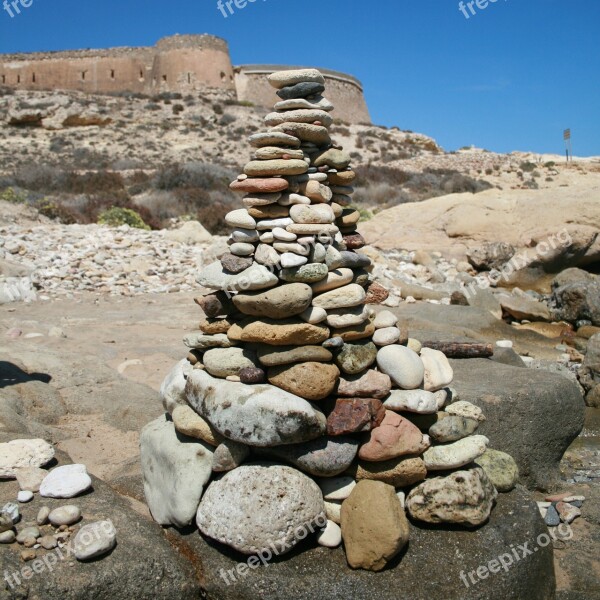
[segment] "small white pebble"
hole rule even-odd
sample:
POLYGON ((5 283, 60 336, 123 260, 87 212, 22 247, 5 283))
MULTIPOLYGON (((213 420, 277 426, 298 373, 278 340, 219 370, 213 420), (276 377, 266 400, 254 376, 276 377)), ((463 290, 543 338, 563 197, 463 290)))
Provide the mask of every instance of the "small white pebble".
POLYGON ((17 495, 17 498, 18 502, 22 503, 26 503, 31 501, 34 497, 33 492, 25 490, 23 491, 19 491, 17 495))

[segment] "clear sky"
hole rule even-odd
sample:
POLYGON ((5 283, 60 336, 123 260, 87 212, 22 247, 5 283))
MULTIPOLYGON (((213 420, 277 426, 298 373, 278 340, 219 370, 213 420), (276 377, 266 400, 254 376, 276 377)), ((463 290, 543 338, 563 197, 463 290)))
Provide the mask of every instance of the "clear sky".
POLYGON ((22 0, 30 6, 11 18, 0 4, 0 53, 154 44, 159 38, 176 33, 212 33, 228 40, 234 64, 255 63, 297 64, 328 67, 355 75, 363 82, 373 122, 429 134, 448 150, 471 144, 495 151, 528 150, 538 152, 564 152, 562 133, 567 126, 573 130, 573 148, 576 155, 600 155, 600 0, 502 0, 472 5, 475 15, 465 5, 466 19, 457 0, 254 0, 225 19, 214 0, 22 0))

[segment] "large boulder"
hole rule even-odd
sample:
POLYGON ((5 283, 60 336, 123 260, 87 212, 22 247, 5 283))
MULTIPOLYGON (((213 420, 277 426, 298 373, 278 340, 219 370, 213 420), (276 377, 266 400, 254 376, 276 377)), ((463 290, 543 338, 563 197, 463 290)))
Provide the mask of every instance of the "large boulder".
POLYGON ((184 533, 182 540, 195 561, 202 564, 203 587, 206 600, 277 600, 326 598, 330 600, 344 600, 375 597, 381 600, 502 600, 508 599, 553 600, 555 587, 552 545, 537 545, 538 536, 547 534, 547 530, 532 499, 521 486, 514 491, 500 496, 487 526, 472 530, 456 527, 433 526, 410 522, 410 541, 406 549, 394 558, 386 569, 376 574, 367 571, 349 569, 343 549, 316 548, 313 535, 293 552, 280 559, 267 551, 255 561, 193 533, 184 533), (486 567, 501 555, 508 566, 496 573, 485 572, 486 579, 477 578, 476 571, 481 566, 486 567), (538 551, 517 561, 511 554, 511 546, 516 548, 524 545, 538 551), (475 577, 475 584, 469 578, 470 573, 475 577))
POLYGON ((565 320, 569 322, 574 323, 580 320, 590 320, 594 326, 600 326, 600 278, 596 277, 595 279, 575 281, 554 289, 550 301, 555 310, 555 316, 556 320, 565 320))
POLYGON ((554 483, 559 475, 559 463, 565 451, 582 430, 584 421, 584 401, 580 392, 574 384, 562 376, 543 371, 536 371, 504 365, 486 359, 450 360, 455 374, 453 385, 459 392, 460 398, 481 407, 487 419, 478 428, 477 433, 487 436, 490 441, 490 447, 510 454, 517 462, 522 482, 532 487, 546 489, 554 483))

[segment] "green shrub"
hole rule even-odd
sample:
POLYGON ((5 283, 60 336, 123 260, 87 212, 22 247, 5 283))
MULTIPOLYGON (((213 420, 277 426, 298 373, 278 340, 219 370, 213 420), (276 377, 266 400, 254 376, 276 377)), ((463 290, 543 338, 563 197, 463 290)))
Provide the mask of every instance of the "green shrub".
POLYGON ((15 204, 24 204, 27 200, 27 196, 24 192, 18 191, 11 187, 9 187, 0 192, 0 200, 15 204))
POLYGON ((534 171, 536 168, 536 164, 529 161, 520 164, 520 169, 524 172, 530 172, 534 171))
POLYGON ((100 213, 98 220, 98 224, 116 227, 123 225, 128 225, 133 228, 148 230, 151 228, 146 224, 138 213, 132 209, 116 207, 112 207, 100 213))

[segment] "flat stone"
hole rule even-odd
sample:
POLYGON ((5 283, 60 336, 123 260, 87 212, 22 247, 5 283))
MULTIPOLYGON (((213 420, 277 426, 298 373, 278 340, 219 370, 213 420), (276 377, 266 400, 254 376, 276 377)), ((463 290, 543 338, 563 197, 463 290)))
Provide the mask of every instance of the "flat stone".
POLYGON ((285 87, 292 86, 305 82, 314 82, 320 84, 324 84, 325 80, 322 74, 316 69, 299 69, 295 70, 291 70, 277 71, 268 76, 267 79, 273 88, 280 89, 285 87))
POLYGON ((406 347, 398 345, 391 345, 380 348, 377 354, 377 362, 379 370, 389 375, 395 385, 403 389, 414 389, 419 387, 423 382, 425 369, 423 363, 418 355, 406 347))
POLYGON ((223 437, 213 428, 211 424, 198 414, 191 408, 191 407, 184 405, 177 406, 172 413, 172 417, 175 428, 178 432, 186 436, 203 441, 211 446, 216 447, 223 441, 223 437))
POLYGON ((353 269, 344 268, 340 268, 328 272, 324 278, 316 283, 313 283, 311 287, 315 295, 330 291, 347 285, 352 282, 354 275, 353 269))
POLYGON ((344 341, 339 337, 333 337, 323 342, 322 346, 330 350, 336 350, 341 349, 344 345, 344 341))
POLYGON ((284 268, 292 268, 304 265, 308 262, 308 258, 289 252, 285 252, 280 256, 281 262, 281 266, 284 268))
POLYGON ((16 535, 15 531, 11 530, 7 530, 0 533, 0 544, 11 544, 15 542, 16 540, 16 535))
POLYGON ((274 107, 275 110, 284 112, 290 110, 306 108, 318 108, 322 110, 329 111, 334 110, 334 105, 322 96, 318 95, 310 97, 310 99, 300 98, 288 100, 284 100, 276 103, 274 107))
POLYGON ((72 464, 55 468, 45 477, 40 486, 40 494, 42 497, 57 498, 71 498, 79 495, 88 490, 92 487, 92 482, 84 464, 72 464))
POLYGON ((336 365, 319 362, 302 362, 297 364, 271 367, 268 371, 267 376, 270 383, 293 394, 312 401, 322 400, 331 394, 337 385, 340 372, 336 365))
POLYGON ((337 392, 338 396, 353 397, 361 397, 382 399, 387 397, 391 390, 391 380, 389 376, 385 374, 371 369, 360 375, 352 376, 342 376, 339 381, 337 392))
POLYGON ((438 412, 438 402, 435 394, 419 389, 413 390, 392 390, 388 398, 385 400, 384 404, 387 409, 400 412, 405 411, 413 413, 426 414, 432 414, 438 412))
MULTIPOLYGON (((256 209, 260 209, 277 208, 277 203, 282 196, 282 192, 267 193, 248 193, 242 200, 243 205, 247 208, 251 215, 250 211, 256 209)), ((252 215, 255 219, 254 215, 252 215)))
POLYGON ((330 329, 320 324, 314 325, 298 320, 289 319, 283 320, 277 320, 261 318, 246 320, 231 328, 228 335, 230 339, 245 342, 263 343, 275 346, 313 344, 320 344, 328 338, 330 333, 330 329))
POLYGON ((310 345, 304 346, 291 346, 275 347, 266 345, 258 346, 257 353, 258 359, 260 363, 267 367, 274 367, 280 365, 287 365, 295 363, 314 362, 330 362, 333 356, 329 350, 320 346, 314 346, 310 345))
MULTIPOLYGON (((272 231, 274 239, 279 241, 288 242, 294 242, 297 238, 296 234, 291 233, 280 227, 275 227, 272 231)), ((290 218, 288 217, 282 217, 285 218, 290 218)))
POLYGON ((20 530, 17 535, 16 540, 19 544, 23 544, 26 540, 31 539, 35 540, 40 537, 40 529, 36 526, 28 526, 21 529, 20 530))
POLYGON ((325 91, 325 87, 322 83, 316 82, 302 82, 291 86, 284 87, 277 91, 277 95, 283 100, 287 100, 299 98, 305 98, 323 93, 325 91))
POLYGON ((312 302, 313 306, 320 307, 329 310, 356 306, 364 303, 366 294, 364 289, 360 286, 356 284, 350 284, 342 287, 337 288, 314 297, 312 302))
POLYGON ((288 122, 294 122, 318 124, 329 128, 333 123, 333 117, 323 110, 310 108, 312 109, 300 109, 283 112, 273 112, 268 114, 264 120, 265 124, 270 127, 282 124, 288 122))
POLYGON ((58 540, 54 536, 50 535, 46 535, 39 538, 39 543, 41 547, 47 550, 52 550, 58 546, 58 540))
POLYGON ((381 424, 370 432, 359 450, 359 458, 364 461, 379 462, 393 459, 401 456, 422 454, 430 445, 428 436, 424 436, 419 429, 408 420, 391 411, 386 411, 381 424))
POLYGON ((339 232, 338 226, 331 224, 300 224, 294 223, 286 227, 287 231, 291 232, 299 236, 318 236, 319 239, 325 239, 333 237, 339 232))
POLYGON ((211 375, 215 377, 225 378, 231 375, 235 375, 239 376, 241 370, 248 367, 254 367, 256 362, 256 356, 251 350, 240 348, 216 348, 207 351, 203 357, 203 364, 207 372, 211 375))
POLYGON ((63 525, 71 525, 77 522, 81 519, 81 511, 79 507, 75 505, 65 505, 52 510, 49 514, 48 519, 50 523, 56 527, 63 525))
POLYGON ((409 527, 406 516, 393 487, 381 482, 364 480, 358 483, 347 500, 343 503, 341 511, 341 528, 348 564, 355 569, 360 568, 372 571, 381 571, 402 549, 409 541, 409 527))
POLYGON ((264 384, 252 386, 215 379, 201 370, 195 370, 188 378, 186 392, 190 406, 203 416, 225 437, 252 446, 265 447, 305 442, 325 434, 326 422, 325 415, 313 407, 306 400, 273 386, 264 384))
POLYGON ((320 478, 317 482, 321 489, 324 499, 327 500, 343 501, 349 496, 356 484, 354 478, 350 476, 335 476, 337 477, 325 478, 320 478))
POLYGON ((16 470, 16 478, 19 484, 20 489, 34 492, 38 492, 42 481, 48 473, 46 470, 38 467, 24 467, 16 470))
POLYGON ((203 534, 244 554, 258 554, 274 545, 280 555, 287 552, 313 530, 326 525, 322 493, 314 481, 291 467, 271 464, 252 465, 244 465, 224 475, 221 479, 213 481, 207 490, 199 506, 196 521, 199 528, 203 534))
POLYGON ((480 435, 473 435, 450 444, 430 447, 423 455, 424 460, 428 471, 445 470, 458 468, 469 464, 479 457, 486 451, 489 441, 487 437, 480 435))
POLYGON ((332 168, 343 170, 349 166, 352 160, 350 156, 347 152, 333 148, 331 148, 316 156, 313 161, 314 166, 319 167, 324 166, 328 166, 332 168))
POLYGON ((263 244, 259 244, 255 252, 254 258, 256 262, 262 265, 271 266, 276 266, 280 264, 280 255, 271 245, 263 244))
POLYGON ((230 247, 230 253, 235 256, 240 257, 248 257, 254 254, 255 248, 254 244, 244 243, 233 243, 230 247))
MULTIPOLYGON (((228 274, 238 274, 248 269, 252 266, 253 262, 252 258, 239 256, 232 253, 226 253, 221 257, 220 262, 223 269, 228 274)), ((233 247, 240 244, 233 244, 233 247)), ((245 247, 248 244, 244 244, 245 247)))
POLYGON ((142 431, 140 438, 140 448, 143 484, 146 501, 154 519, 161 525, 173 525, 184 528, 192 522, 205 486, 211 477, 212 467, 213 448, 205 443, 177 432, 173 423, 162 416, 147 425, 142 431))
POLYGON ((427 348, 422 348, 420 356, 425 368, 424 381, 424 388, 428 391, 436 391, 448 386, 452 383, 454 375, 453 370, 448 361, 447 357, 440 351, 427 348))
POLYGON ((73 541, 73 548, 76 559, 80 561, 85 561, 94 559, 108 554, 116 545, 116 530, 111 520, 103 520, 84 525, 78 532, 73 541))
POLYGON ((303 159, 305 155, 302 149, 283 148, 272 146, 266 146, 256 149, 253 157, 258 160, 289 159, 303 159))
POLYGON ((451 415, 437 422, 430 428, 428 433, 433 440, 439 443, 444 443, 453 442, 464 438, 474 433, 479 426, 479 422, 473 419, 468 419, 464 417, 451 415))
POLYGON ((335 219, 333 211, 328 204, 305 205, 299 204, 291 207, 290 212, 290 216, 296 224, 331 224, 335 219))
POLYGON ((18 469, 28 467, 41 467, 49 463, 54 457, 54 447, 43 439, 17 439, 4 443, 0 443, 0 479, 12 479, 16 478, 18 469))
POLYGON ((379 427, 383 420, 386 412, 380 400, 373 398, 338 398, 333 409, 327 418, 327 432, 329 435, 336 436, 354 433, 367 432, 379 427))
POLYGON ((320 281, 326 277, 328 272, 328 268, 325 264, 315 263, 310 263, 299 267, 287 269, 283 269, 280 274, 280 278, 284 281, 289 282, 294 282, 311 284, 320 281))
POLYGON ((398 343, 401 336, 401 332, 399 328, 395 327, 389 327, 376 330, 373 335, 373 342, 378 346, 386 346, 398 343))
POLYGON ((186 346, 191 349, 197 349, 202 350, 214 348, 229 348, 234 345, 226 334, 219 334, 209 335, 199 332, 192 332, 184 336, 183 341, 186 346))
POLYGON ((253 244, 259 241, 259 232, 254 229, 234 228, 231 232, 228 242, 232 244, 237 243, 242 243, 253 244))
POLYGON ((481 408, 467 401, 457 401, 446 407, 445 412, 449 414, 471 419, 481 422, 485 421, 486 419, 481 408))
POLYGON ((519 478, 519 472, 517 464, 509 454, 488 448, 483 454, 476 459, 476 464, 482 468, 496 489, 500 492, 510 492, 516 485, 519 478))
POLYGON ((289 208, 274 203, 266 206, 256 206, 248 208, 248 214, 255 219, 259 220, 262 219, 268 219, 285 218, 289 217, 289 208))
POLYGON ((359 440, 349 436, 339 436, 335 437, 323 437, 303 443, 280 446, 257 451, 260 454, 264 454, 290 463, 299 469, 315 477, 333 477, 345 472, 355 459, 358 448, 359 440))
MULTIPOLYGON (((287 146, 293 148, 299 148, 301 144, 300 140, 293 136, 288 135, 284 133, 271 131, 271 132, 258 133, 254 134, 249 137, 249 142, 251 146, 259 148, 267 146, 287 146)), ((286 186, 275 191, 280 191, 288 188, 286 180, 286 186)), ((256 190, 248 190, 252 192, 256 190)))
POLYGON ((360 340, 367 338, 369 339, 373 337, 375 329, 371 322, 364 322, 360 324, 337 329, 332 329, 330 334, 342 338, 346 342, 350 342, 360 340))
MULTIPOLYGON (((248 178, 242 181, 236 181, 230 184, 231 191, 242 192, 248 194, 270 194, 284 191, 289 187, 289 183, 286 179, 280 178, 248 178)), ((299 147, 299 140, 290 136, 286 136, 285 140, 294 140, 288 144, 296 143, 299 147)), ((273 140, 273 134, 256 134, 259 135, 266 135, 269 145, 273 140)))
POLYGON ((326 127, 304 123, 286 122, 271 128, 271 131, 279 131, 298 138, 302 141, 309 142, 319 145, 327 144, 331 142, 328 129, 326 127))
POLYGON ((273 287, 278 283, 277 277, 262 265, 255 264, 238 274, 232 275, 225 272, 220 262, 217 261, 204 269, 197 277, 197 281, 201 286, 213 289, 236 291, 258 290, 273 287))
POLYGON ((331 327, 338 328, 342 328, 355 326, 359 326, 364 323, 369 319, 370 312, 366 306, 361 304, 350 308, 330 309, 327 314, 327 324, 331 327))
POLYGON ((468 470, 457 471, 445 477, 437 477, 427 480, 411 490, 406 500, 407 509, 412 518, 421 521, 437 524, 441 523, 456 524, 475 527, 483 524, 489 518, 494 502, 497 497, 497 492, 481 467, 468 470))
POLYGON ((330 187, 314 180, 309 180, 300 186, 301 193, 315 203, 328 203, 332 200, 333 194, 330 187))
POLYGON ((277 319, 284 319, 301 313, 310 306, 312 299, 312 290, 307 284, 297 283, 279 286, 265 292, 247 293, 240 293, 233 297, 233 301, 236 308, 246 315, 261 316, 277 319))
POLYGON ((377 360, 377 347, 371 342, 360 341, 353 343, 345 343, 339 353, 335 357, 335 361, 342 372, 351 375, 355 375, 360 373, 372 365, 377 360))
POLYGON ((271 176, 282 176, 297 175, 305 173, 308 169, 308 165, 304 160, 292 159, 289 160, 277 159, 271 160, 262 160, 252 161, 246 164, 244 171, 247 175, 254 177, 271 176))

